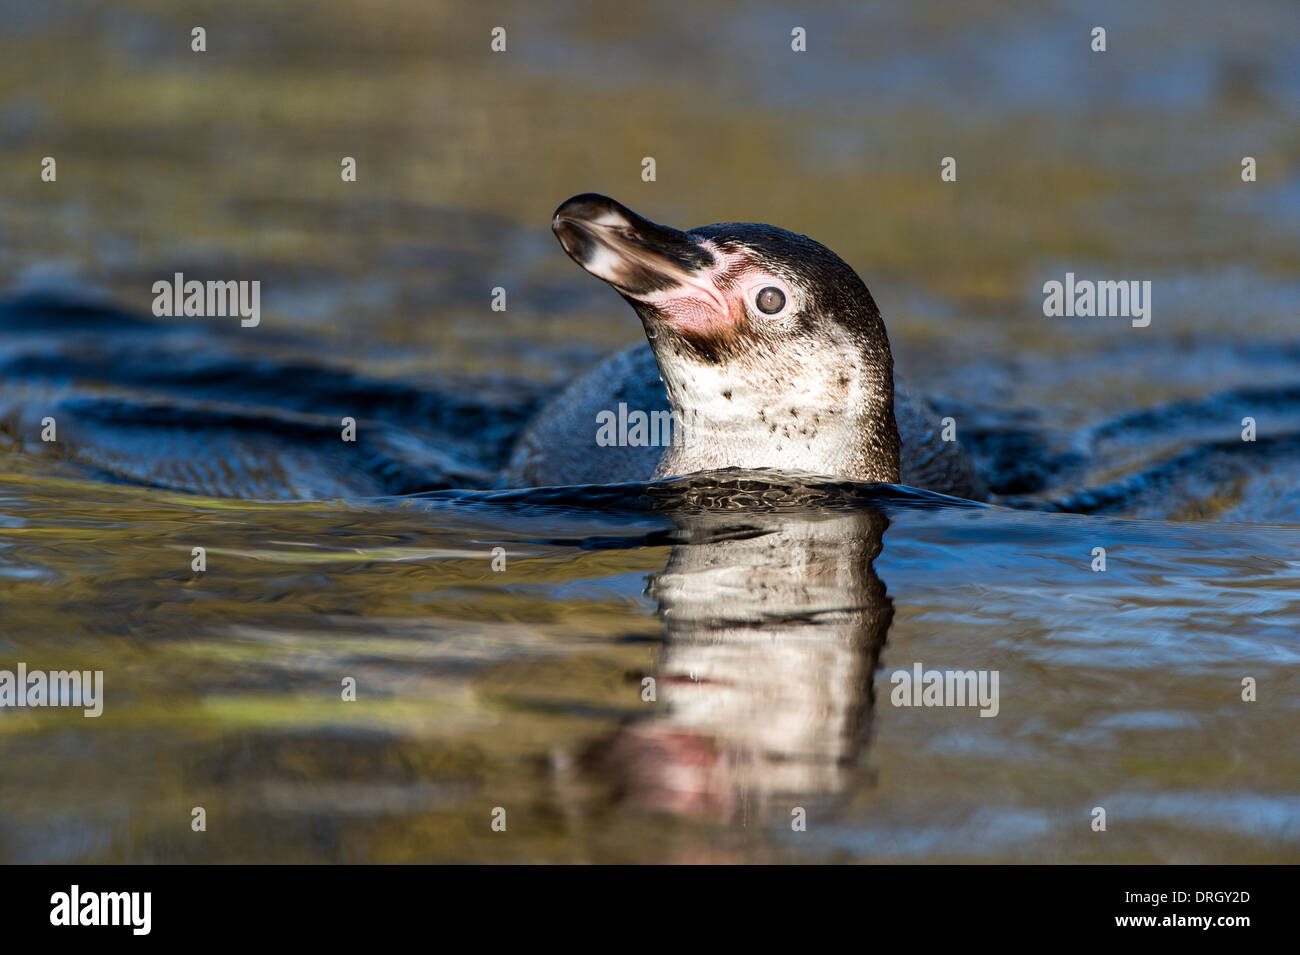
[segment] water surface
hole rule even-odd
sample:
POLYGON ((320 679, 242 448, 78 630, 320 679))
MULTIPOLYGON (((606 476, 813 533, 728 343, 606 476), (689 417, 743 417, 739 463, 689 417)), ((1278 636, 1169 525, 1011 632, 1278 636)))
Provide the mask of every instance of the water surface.
POLYGON ((494 4, 490 11, 404 0, 295 6, 52 2, 1 3, 0 74, 0 667, 103 669, 105 712, 0 709, 0 860, 13 862, 880 861, 1287 862, 1300 852, 1300 352, 1297 348, 1300 58, 1293 4, 974 4, 938 11, 828 3, 799 9, 810 51, 788 52, 792 12, 782 4, 494 4), (772 222, 820 238, 860 271, 885 315, 900 370, 956 425, 998 491, 996 507, 771 474, 725 474, 663 485, 502 492, 492 485, 513 437, 553 389, 642 333, 619 297, 575 268, 548 234, 551 210, 568 195, 593 189, 677 227, 738 218, 772 222), (150 285, 175 273, 263 282, 263 323, 153 319, 150 285), (1041 285, 1065 274, 1153 281, 1153 323, 1043 318, 1041 285), (999 712, 893 705, 893 674, 923 668, 999 672, 999 712), (1086 49, 1095 22, 1109 26, 1108 54, 1086 49), (207 25, 209 52, 188 51, 193 24, 207 25), (958 183, 938 182, 944 155, 958 157, 958 183), (1258 157, 1259 182, 1241 183, 1241 156, 1258 157), (358 182, 339 181, 340 156, 358 158, 358 182), (496 24, 509 28, 508 53, 487 50, 496 24), (36 177, 44 155, 58 157, 57 183, 36 177), (358 419, 358 442, 339 440, 341 417, 358 419), (640 181, 644 155, 658 159, 657 182, 640 181), (40 441, 44 417, 58 420, 59 441, 40 441), (496 286, 509 292, 506 312, 488 308, 496 286))

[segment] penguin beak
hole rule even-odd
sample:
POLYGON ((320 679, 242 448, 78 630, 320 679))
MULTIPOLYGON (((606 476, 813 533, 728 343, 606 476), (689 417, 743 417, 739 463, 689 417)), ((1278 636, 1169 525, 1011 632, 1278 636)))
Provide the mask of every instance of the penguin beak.
POLYGON ((714 255, 687 233, 651 222, 612 199, 598 194, 589 193, 576 196, 563 203, 554 214, 552 228, 567 254, 582 267, 629 297, 642 298, 696 283, 700 272, 716 264, 714 255))

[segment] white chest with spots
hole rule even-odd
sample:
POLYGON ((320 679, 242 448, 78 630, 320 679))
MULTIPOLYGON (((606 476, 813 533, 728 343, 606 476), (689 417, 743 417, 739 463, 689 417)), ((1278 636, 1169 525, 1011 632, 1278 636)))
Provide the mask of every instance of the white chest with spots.
POLYGON ((856 411, 865 405, 858 358, 851 349, 827 342, 815 355, 790 355, 788 361, 747 364, 742 374, 731 365, 676 359, 663 373, 668 396, 680 422, 681 442, 666 451, 656 472, 658 477, 724 467, 773 468, 836 475, 856 474, 862 454, 862 422, 856 411), (842 367, 842 376, 827 372, 842 367))

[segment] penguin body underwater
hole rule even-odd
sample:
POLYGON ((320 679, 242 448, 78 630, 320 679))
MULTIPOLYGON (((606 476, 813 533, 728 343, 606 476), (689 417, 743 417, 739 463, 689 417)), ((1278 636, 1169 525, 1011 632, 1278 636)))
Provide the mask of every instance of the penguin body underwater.
POLYGON ((773 468, 869 482, 901 483, 966 498, 986 499, 988 491, 970 458, 956 442, 941 440, 939 416, 923 401, 895 386, 892 355, 884 323, 868 289, 853 269, 827 248, 803 235, 757 223, 720 223, 684 232, 653 223, 605 196, 587 193, 567 200, 556 211, 551 227, 565 250, 577 264, 615 288, 640 316, 648 340, 611 357, 572 384, 538 413, 517 441, 500 481, 505 486, 551 486, 645 481, 725 468, 773 468), (672 422, 669 428, 645 430, 646 422, 672 422), (628 416, 642 430, 626 435, 628 416))

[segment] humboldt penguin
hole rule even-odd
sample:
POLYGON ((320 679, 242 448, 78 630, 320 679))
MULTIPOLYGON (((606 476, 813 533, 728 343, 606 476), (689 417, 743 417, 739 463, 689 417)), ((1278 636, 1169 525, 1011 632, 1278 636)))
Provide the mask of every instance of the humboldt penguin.
POLYGON ((854 270, 826 247, 804 235, 757 223, 721 223, 683 231, 653 223, 606 196, 583 193, 564 202, 553 215, 552 229, 568 256, 615 289, 640 316, 648 341, 611 357, 572 384, 540 411, 517 441, 500 481, 505 486, 551 486, 645 481, 725 468, 770 468, 870 482, 900 483, 967 498, 985 499, 988 491, 969 457, 955 441, 942 441, 941 417, 923 401, 896 387, 886 328, 870 292, 854 270))

